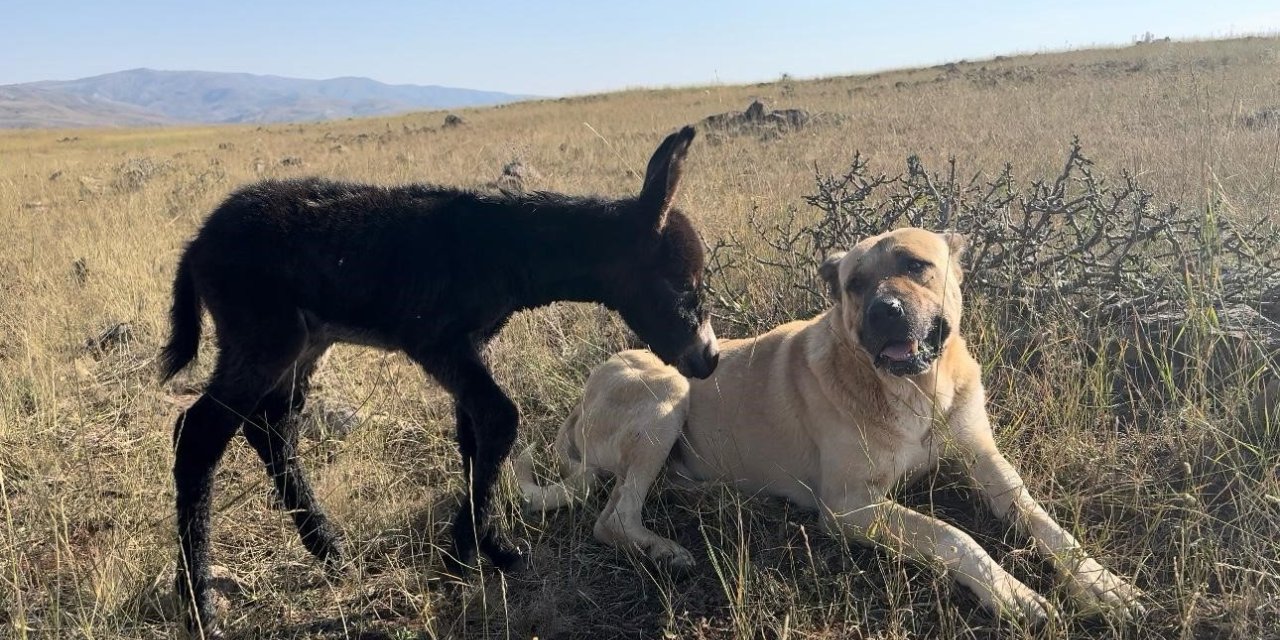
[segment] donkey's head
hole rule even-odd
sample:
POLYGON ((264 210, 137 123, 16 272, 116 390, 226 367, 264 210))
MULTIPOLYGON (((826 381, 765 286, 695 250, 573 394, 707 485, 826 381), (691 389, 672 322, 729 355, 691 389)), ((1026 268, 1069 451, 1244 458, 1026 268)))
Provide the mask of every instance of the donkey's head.
POLYGON ((642 191, 636 199, 626 201, 624 215, 634 223, 638 239, 615 278, 611 304, 642 340, 665 362, 676 367, 683 375, 700 378, 710 377, 718 362, 719 351, 706 306, 702 282, 705 260, 702 242, 688 217, 672 206, 681 173, 681 166, 695 133, 693 127, 686 127, 664 140, 649 162, 642 191))

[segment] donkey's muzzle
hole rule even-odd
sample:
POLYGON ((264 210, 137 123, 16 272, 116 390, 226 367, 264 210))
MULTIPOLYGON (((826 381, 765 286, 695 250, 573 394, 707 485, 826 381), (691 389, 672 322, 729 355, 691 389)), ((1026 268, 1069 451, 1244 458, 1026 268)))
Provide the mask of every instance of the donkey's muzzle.
POLYGON ((717 340, 710 322, 705 322, 700 328, 697 341, 685 350, 677 360, 675 366, 682 375, 692 378, 704 379, 712 375, 718 365, 720 355, 717 340))
POLYGON ((702 349, 697 350, 696 354, 690 356, 688 352, 679 359, 675 366, 682 375, 693 378, 704 379, 712 375, 718 365, 719 357, 718 348, 713 345, 702 349))

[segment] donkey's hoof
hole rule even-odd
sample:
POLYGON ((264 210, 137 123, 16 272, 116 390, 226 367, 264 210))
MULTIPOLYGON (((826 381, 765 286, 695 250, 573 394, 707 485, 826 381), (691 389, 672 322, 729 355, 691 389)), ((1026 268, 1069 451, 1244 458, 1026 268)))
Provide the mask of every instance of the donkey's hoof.
POLYGON ((184 637, 190 640, 221 640, 226 637, 222 629, 216 614, 210 611, 190 611, 183 616, 184 621, 182 627, 185 634, 178 634, 179 637, 184 637))
POLYGON ((339 566, 344 564, 346 555, 346 547, 342 537, 327 526, 311 536, 305 537, 303 541, 304 545, 313 556, 327 566, 339 566))
POLYGON ((347 562, 342 554, 330 555, 323 559, 322 564, 325 576, 331 580, 342 580, 350 576, 352 572, 352 568, 351 564, 347 562))
POLYGON ((484 545, 483 552, 498 570, 504 573, 513 573, 521 571, 527 567, 530 546, 526 541, 518 540, 513 544, 504 543, 494 540, 484 545))
POLYGON ((226 637, 221 628, 216 622, 210 622, 202 626, 192 624, 186 626, 186 637, 192 640, 225 640, 226 637))

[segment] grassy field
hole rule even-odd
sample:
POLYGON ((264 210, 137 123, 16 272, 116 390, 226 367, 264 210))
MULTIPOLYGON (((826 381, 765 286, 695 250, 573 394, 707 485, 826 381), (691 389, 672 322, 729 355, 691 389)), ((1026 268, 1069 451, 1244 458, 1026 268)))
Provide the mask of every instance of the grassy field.
MULTIPOLYGON (((785 135, 702 135, 694 144, 679 200, 710 242, 735 236, 753 248, 748 220, 806 214, 815 172, 840 172, 859 150, 877 171, 899 174, 912 153, 937 170, 952 156, 964 172, 993 174, 1010 162, 1026 178, 1052 177, 1078 134, 1100 173, 1131 172, 1160 199, 1249 221, 1273 216, 1280 204, 1280 39, 1252 38, 1020 56, 844 78, 615 93, 459 112, 467 124, 444 129, 442 112, 314 124, 232 127, 0 132, 0 637, 162 638, 174 633, 170 588, 176 549, 172 507, 170 434, 174 418, 196 395, 212 361, 211 340, 204 341, 199 367, 166 386, 157 385, 154 358, 167 333, 169 289, 180 249, 208 211, 232 188, 260 177, 313 175, 386 183, 418 181, 479 186, 515 158, 536 169, 530 188, 622 195, 636 192, 648 155, 666 132, 713 114, 744 109, 752 99, 834 115, 785 135)), ((286 516, 272 508, 268 481, 249 447, 234 444, 218 474, 213 553, 229 630, 247 637, 574 637, 965 638, 1045 637, 1280 638, 1280 429, 1245 410, 1250 389, 1224 389, 1149 402, 1160 410, 1138 421, 1108 400, 1115 363, 1075 359, 1083 335, 1057 325, 1048 365, 1031 376, 997 364, 1003 338, 996 324, 974 321, 966 331, 986 363, 997 436, 1035 495, 1103 562, 1150 593, 1150 616, 1131 627, 1076 615, 1026 541, 993 522, 962 485, 945 475, 903 500, 962 525, 1019 577, 1059 602, 1068 619, 1034 634, 990 617, 962 590, 925 568, 825 538, 814 517, 773 500, 663 487, 648 512, 653 524, 695 552, 701 567, 690 576, 669 577, 593 541, 590 527, 601 501, 542 520, 524 520, 507 499, 501 518, 534 548, 531 570, 508 577, 486 572, 461 585, 439 579, 440 551, 461 482, 447 397, 402 355, 337 347, 317 377, 316 403, 337 413, 354 409, 355 429, 318 429, 304 441, 305 463, 324 505, 346 534, 352 562, 345 578, 330 580, 300 545, 286 516)), ((598 307, 559 305, 516 317, 490 350, 495 371, 522 408, 522 440, 546 441, 576 401, 588 370, 628 341, 622 322, 598 307)))

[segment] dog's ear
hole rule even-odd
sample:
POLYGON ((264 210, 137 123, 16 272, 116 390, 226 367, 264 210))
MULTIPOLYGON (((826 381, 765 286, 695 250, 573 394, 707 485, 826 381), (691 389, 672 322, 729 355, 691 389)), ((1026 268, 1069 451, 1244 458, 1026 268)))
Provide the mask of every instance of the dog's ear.
POLYGON ((648 164, 643 186, 638 201, 640 215, 644 216, 647 226, 656 231, 661 231, 666 223, 667 215, 673 203, 681 176, 682 166, 689 147, 696 134, 694 127, 686 126, 679 131, 668 136, 658 147, 648 164))
POLYGON ((949 248, 952 271, 956 274, 960 281, 963 281, 964 271, 962 264, 962 260, 966 253, 969 247, 969 239, 967 235, 957 232, 949 232, 942 234, 947 243, 949 248))
POLYGON ((948 232, 942 234, 948 245, 952 260, 958 262, 964 257, 970 245, 970 241, 967 235, 959 232, 948 232))
POLYGON ((841 261, 847 253, 842 251, 829 255, 819 267, 819 275, 827 285, 829 294, 835 302, 841 301, 841 285, 839 279, 839 265, 841 261))

